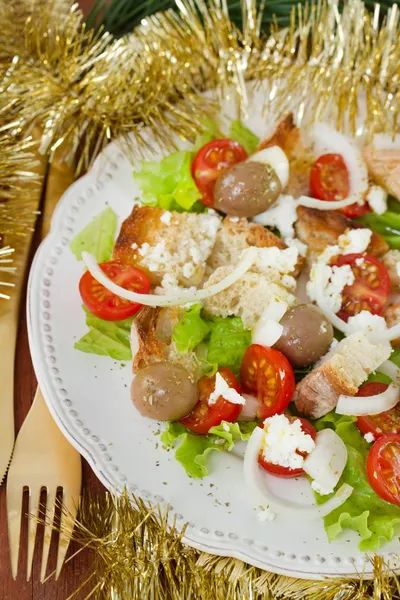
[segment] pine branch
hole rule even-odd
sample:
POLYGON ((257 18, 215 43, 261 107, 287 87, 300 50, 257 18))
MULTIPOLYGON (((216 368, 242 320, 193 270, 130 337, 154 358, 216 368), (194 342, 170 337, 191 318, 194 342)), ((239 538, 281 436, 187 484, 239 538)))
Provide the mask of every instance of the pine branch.
MULTIPOLYGON (((102 26, 111 33, 118 36, 130 31, 146 17, 160 11, 176 8, 176 0, 111 0, 107 5, 107 0, 96 0, 92 10, 88 16, 87 21, 90 27, 102 26)), ((277 22, 281 28, 289 25, 291 12, 294 6, 305 4, 305 0, 257 0, 257 6, 265 4, 262 21, 262 30, 269 31, 272 22, 277 22)), ((227 0, 231 18, 238 26, 242 27, 242 13, 240 0, 227 0)), ((381 16, 385 15, 394 2, 390 0, 384 0, 380 2, 381 8, 381 16)), ((375 0, 366 0, 365 4, 372 11, 376 3, 375 0)))

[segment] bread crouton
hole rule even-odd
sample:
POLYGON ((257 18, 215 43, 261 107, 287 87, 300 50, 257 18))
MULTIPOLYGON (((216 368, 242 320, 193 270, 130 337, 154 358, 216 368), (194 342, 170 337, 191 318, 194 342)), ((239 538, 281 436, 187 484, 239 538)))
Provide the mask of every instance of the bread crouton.
POLYGON ((400 250, 394 249, 389 251, 382 257, 382 261, 388 271, 392 284, 392 288, 400 288, 400 276, 397 271, 397 263, 400 263, 400 250))
MULTIPOLYGON (((285 301, 290 306, 294 304, 296 299, 287 289, 272 280, 265 274, 261 274, 253 270, 249 270, 237 281, 231 286, 225 290, 205 300, 203 306, 205 313, 210 316, 218 316, 223 317, 236 316, 241 318, 245 327, 249 329, 252 329, 260 317, 269 302, 273 299, 279 298, 285 301)), ((206 283, 204 287, 207 287, 219 281, 225 277, 233 270, 233 266, 228 266, 224 267, 220 267, 214 272, 206 283)))
MULTIPOLYGON (((399 324, 400 322, 400 304, 391 304, 385 308, 382 314, 389 328, 399 324)), ((391 341, 392 346, 396 347, 396 348, 400 347, 400 337, 399 337, 391 341)))
POLYGON ((284 151, 289 161, 289 181, 284 193, 292 195, 295 198, 309 194, 309 182, 310 170, 315 160, 311 150, 307 147, 302 139, 300 129, 294 124, 293 115, 289 114, 284 120, 279 123, 274 133, 269 139, 265 140, 259 145, 258 150, 277 145, 284 151))
POLYGON ((113 258, 127 264, 131 264, 137 266, 145 271, 153 285, 160 285, 165 276, 169 277, 174 283, 185 287, 198 286, 203 280, 206 268, 206 262, 213 248, 218 230, 221 225, 221 219, 215 214, 205 214, 168 212, 160 208, 144 206, 134 208, 131 214, 123 223, 114 248, 113 258))
POLYGON ((381 186, 398 199, 400 200, 400 149, 377 149, 370 145, 364 149, 364 158, 366 162, 369 174, 373 181, 381 186))
POLYGON ((177 351, 175 344, 172 339, 173 330, 185 311, 182 307, 160 308, 143 307, 133 321, 131 335, 131 342, 133 358, 133 373, 136 373, 151 364, 165 360, 168 360, 185 368, 193 381, 197 380, 199 370, 200 362, 194 352, 190 352, 182 354, 177 351))
POLYGON ((275 246, 284 250, 287 246, 282 240, 270 231, 262 226, 254 223, 249 223, 246 218, 241 218, 233 221, 231 217, 226 217, 223 222, 221 227, 217 233, 215 243, 212 251, 207 261, 212 270, 222 266, 235 265, 239 262, 242 252, 250 246, 263 247, 270 247, 275 246))
POLYGON ((334 409, 341 394, 348 395, 355 395, 360 387, 372 372, 376 370, 391 355, 391 347, 389 343, 371 343, 363 332, 357 332, 342 340, 336 347, 331 355, 297 384, 293 398, 299 412, 310 418, 317 419, 334 409))
MULTIPOLYGON (((323 211, 302 206, 297 207, 297 214, 298 218, 295 224, 295 228, 297 236, 302 242, 308 245, 308 249, 312 256, 324 251, 326 246, 336 244, 339 236, 348 230, 363 227, 338 212, 328 210, 323 211)), ((385 240, 373 231, 367 252, 379 258, 388 252, 389 247, 385 240)))

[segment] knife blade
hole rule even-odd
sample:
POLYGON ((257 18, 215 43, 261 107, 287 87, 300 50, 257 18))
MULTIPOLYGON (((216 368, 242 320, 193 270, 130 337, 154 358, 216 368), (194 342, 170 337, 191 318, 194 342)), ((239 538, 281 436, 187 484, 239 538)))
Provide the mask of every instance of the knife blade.
MULTIPOLYGON (((33 231, 27 231, 24 236, 6 236, 4 242, 15 248, 13 265, 17 268, 16 273, 1 273, 1 280, 7 283, 14 283, 15 287, 6 288, 11 300, 0 299, 0 486, 4 479, 11 459, 15 438, 14 407, 14 367, 20 305, 28 263, 29 255, 33 237, 33 231)), ((35 170, 43 185, 24 184, 24 189, 21 193, 24 198, 24 208, 28 205, 30 210, 35 211, 39 209, 43 190, 44 180, 47 164, 47 159, 37 154, 39 162, 35 170)))

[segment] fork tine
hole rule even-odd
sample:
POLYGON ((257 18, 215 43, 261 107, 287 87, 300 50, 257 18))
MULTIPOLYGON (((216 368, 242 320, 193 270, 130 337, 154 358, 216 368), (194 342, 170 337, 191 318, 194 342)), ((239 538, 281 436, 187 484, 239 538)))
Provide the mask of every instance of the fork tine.
POLYGON ((8 529, 10 552, 12 575, 13 579, 16 579, 18 571, 18 564, 20 541, 22 506, 23 489, 7 485, 7 505, 8 529))
POLYGON ((71 494, 64 490, 63 491, 60 523, 60 533, 57 558, 57 563, 55 579, 57 580, 61 571, 65 558, 73 531, 75 519, 77 514, 79 504, 76 499, 71 494))
POLYGON ((41 488, 39 487, 31 487, 29 490, 28 524, 28 543, 27 566, 27 581, 30 580, 32 570, 33 554, 34 552, 37 529, 39 513, 41 488))
POLYGON ((40 582, 43 583, 45 579, 49 553, 51 540, 52 531, 52 527, 54 519, 56 503, 56 491, 51 491, 47 490, 46 511, 46 522, 45 526, 43 543, 42 562, 41 567, 40 582))

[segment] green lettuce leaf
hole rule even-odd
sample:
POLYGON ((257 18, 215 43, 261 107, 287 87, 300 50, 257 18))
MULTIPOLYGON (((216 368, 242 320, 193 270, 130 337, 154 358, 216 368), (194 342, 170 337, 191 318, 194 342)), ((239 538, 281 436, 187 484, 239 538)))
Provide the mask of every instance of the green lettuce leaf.
POLYGON ((98 263, 104 262, 110 260, 114 245, 114 241, 117 224, 117 217, 114 211, 109 206, 96 217, 71 241, 69 247, 78 260, 82 260, 82 252, 86 251, 94 255, 98 263))
POLYGON ((132 360, 132 354, 130 344, 130 334, 133 318, 132 317, 125 320, 112 322, 103 320, 93 315, 84 308, 86 315, 86 320, 89 330, 79 341, 75 343, 74 348, 83 352, 108 356, 116 360, 124 361, 128 361, 132 360))
MULTIPOLYGON (((383 500, 373 491, 368 482, 365 467, 366 458, 371 445, 367 443, 355 424, 356 418, 337 414, 332 412, 315 422, 315 427, 319 430, 329 427, 335 430, 346 445, 348 453, 347 463, 338 485, 346 483, 354 488, 353 493, 345 503, 324 518, 325 528, 330 541, 334 539, 345 529, 352 529, 358 532, 361 538, 359 549, 364 552, 372 552, 378 550, 383 541, 389 541, 395 536, 395 526, 400 523, 400 508, 383 500)), ((316 494, 317 502, 324 502, 329 497, 316 494)))
POLYGON ((259 138, 255 134, 242 124, 240 120, 238 119, 232 122, 229 132, 229 138, 230 138, 241 144, 248 154, 254 153, 259 143, 259 138))
POLYGON ((203 131, 197 135, 194 143, 193 152, 195 153, 206 144, 213 140, 225 137, 218 127, 216 123, 210 119, 205 119, 202 121, 203 131))
POLYGON ((370 228, 377 233, 382 236, 392 249, 400 249, 400 202, 391 196, 388 201, 388 210, 381 215, 372 212, 362 216, 357 219, 359 223, 370 228))
POLYGON ((180 423, 172 422, 167 423, 166 429, 162 434, 160 439, 162 443, 169 447, 176 447, 179 441, 181 441, 175 452, 175 457, 179 463, 183 466, 188 476, 195 478, 201 478, 208 475, 207 459, 209 454, 213 451, 232 450, 236 441, 241 440, 247 440, 256 426, 256 423, 251 422, 241 423, 228 423, 223 421, 220 425, 211 429, 212 434, 206 436, 194 434, 190 432, 180 423))
POLYGON ((217 317, 207 322, 211 330, 208 346, 207 359, 208 362, 218 364, 218 368, 227 368, 231 369, 233 373, 238 374, 243 356, 246 350, 251 343, 251 332, 245 328, 241 319, 236 317, 228 318, 217 317))
POLYGON ((171 154, 160 161, 143 161, 141 171, 133 173, 134 179, 142 191, 142 199, 145 204, 156 206, 169 210, 191 210, 201 195, 196 186, 191 174, 191 169, 192 153, 187 151, 179 151, 171 154))
POLYGON ((192 350, 206 338, 210 331, 210 328, 204 319, 202 319, 201 314, 202 304, 196 304, 189 309, 175 327, 173 333, 173 341, 175 342, 178 352, 182 353, 186 353, 192 350))

